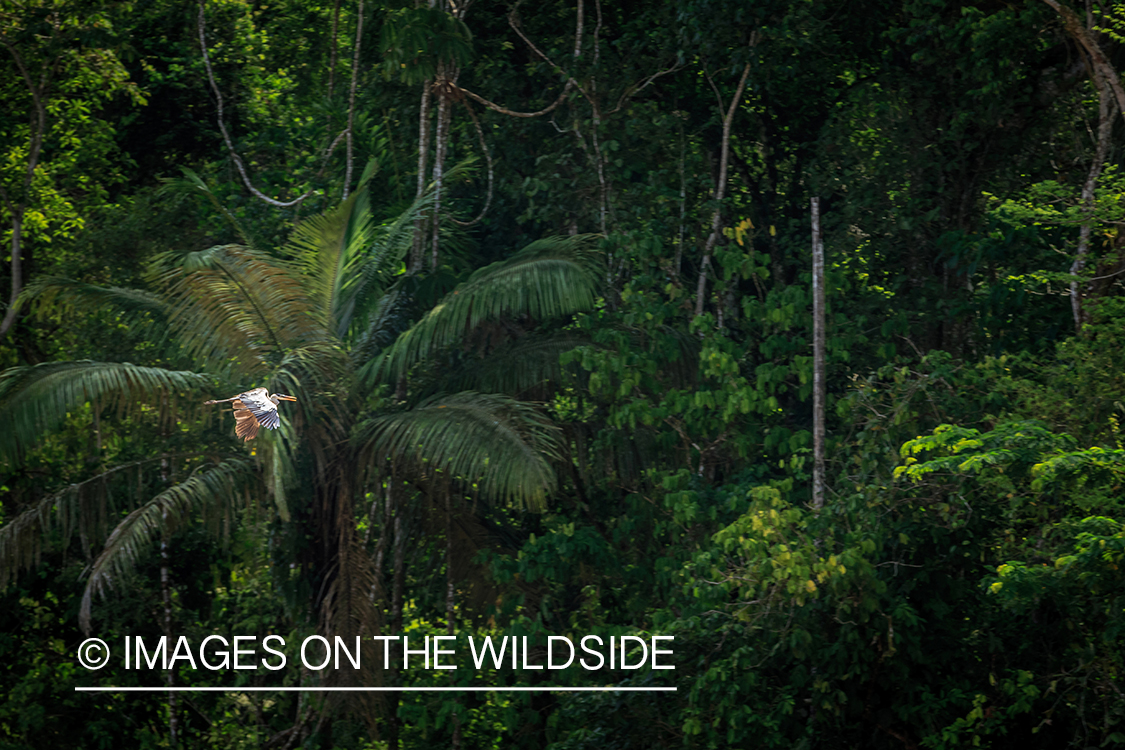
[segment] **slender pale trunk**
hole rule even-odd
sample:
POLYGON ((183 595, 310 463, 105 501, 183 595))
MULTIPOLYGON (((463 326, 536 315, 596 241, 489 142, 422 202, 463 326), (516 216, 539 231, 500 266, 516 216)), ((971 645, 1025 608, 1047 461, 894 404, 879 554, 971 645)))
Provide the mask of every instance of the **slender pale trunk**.
POLYGON ((24 216, 31 199, 32 187, 47 129, 47 114, 45 102, 49 95, 50 78, 58 59, 44 66, 37 85, 18 49, 9 44, 5 44, 11 55, 31 96, 32 104, 27 160, 21 187, 18 194, 11 195, 0 186, 0 198, 11 215, 12 237, 10 247, 10 263, 11 283, 8 307, 0 324, 0 337, 5 336, 17 319, 17 302, 23 287, 23 228, 24 216))
POLYGON ((0 325, 0 336, 5 335, 14 323, 17 315, 17 303, 23 287, 22 251, 23 206, 18 206, 13 211, 12 226, 12 236, 10 245, 11 259, 10 266, 11 284, 8 308, 0 325))
MULTIPOLYGON (((391 601, 390 635, 401 635, 403 630, 406 543, 405 504, 402 500, 402 489, 393 473, 388 488, 388 502, 393 503, 394 519, 393 523, 394 537, 392 548, 393 560, 393 571, 391 601)), ((400 750, 400 735, 397 717, 397 711, 401 697, 401 692, 390 692, 387 699, 388 711, 388 729, 387 738, 389 750, 400 750)), ((394 668, 389 675, 392 684, 398 684, 400 671, 394 668)))
POLYGON ((824 257, 819 198, 814 196, 811 200, 812 241, 813 268, 812 273, 813 290, 814 328, 813 342, 814 356, 813 398, 814 425, 813 432, 814 454, 813 485, 813 505, 817 510, 824 506, 825 465, 825 428, 824 424, 826 388, 825 377, 825 310, 824 257))
POLYGON ((720 156, 719 172, 713 196, 715 206, 711 223, 711 231, 706 242, 698 276, 696 295, 695 316, 702 315, 705 297, 707 274, 711 264, 712 254, 721 232, 722 204, 726 191, 728 172, 731 127, 734 115, 741 100, 750 69, 750 63, 746 63, 736 90, 724 115, 720 156))
POLYGON ((356 31, 349 93, 348 118, 346 133, 346 165, 343 192, 343 200, 347 199, 352 181, 353 165, 354 122, 355 104, 362 38, 364 9, 364 0, 359 0, 358 6, 356 31))
MULTIPOLYGON (((425 192, 429 152, 430 130, 430 114, 433 80, 428 78, 423 83, 423 88, 420 105, 419 124, 419 144, 416 199, 420 199, 425 192)), ((424 217, 419 217, 415 222, 414 234, 409 271, 414 274, 421 270, 423 260, 426 222, 424 217)))
MULTIPOLYGON (((609 185, 606 174, 605 165, 605 159, 600 140, 600 129, 602 120, 601 109, 597 96, 597 69, 600 57, 600 32, 602 25, 602 10, 600 0, 595 3, 597 21, 593 35, 594 41, 593 65, 594 71, 589 86, 589 101, 591 105, 592 115, 591 141, 595 157, 597 174, 599 182, 599 225, 602 235, 608 234, 609 185)), ((612 277, 613 271, 611 261, 609 271, 612 277)))
MULTIPOLYGON (((1093 27, 1094 21, 1089 13, 1085 27, 1074 11, 1054 0, 1043 1, 1058 13, 1067 32, 1086 53, 1093 80, 1099 94, 1099 117, 1095 155, 1082 190, 1081 199, 1085 216, 1079 232, 1078 246, 1070 271, 1073 276, 1079 276, 1085 268, 1089 249, 1089 240, 1095 220, 1093 214, 1096 186, 1108 154, 1114 107, 1125 119, 1125 91, 1116 71, 1098 43, 1093 27)), ((1077 278, 1070 281, 1070 294, 1072 311, 1076 332, 1080 334, 1085 316, 1083 305, 1083 285, 1077 278)))
MULTIPOLYGON (((452 637, 456 635, 455 628, 455 607, 456 603, 454 571, 453 567, 454 529, 452 494, 449 482, 444 481, 446 521, 446 609, 447 635, 452 637)), ((460 750, 462 746, 462 739, 461 718, 459 713, 460 705, 460 698, 454 697, 456 707, 452 715, 452 734, 451 747, 455 750, 460 750)))
MULTIPOLYGON (((167 512, 164 511, 162 518, 165 529, 163 533, 160 547, 161 561, 160 577, 163 608, 163 630, 169 644, 174 643, 175 639, 172 627, 172 607, 170 578, 169 573, 170 565, 169 544, 167 528, 167 512)), ((168 698, 169 717, 168 721, 169 733, 169 746, 175 749, 178 745, 178 696, 176 692, 170 690, 168 698)), ((165 681, 166 687, 171 688, 175 685, 173 668, 169 667, 165 672, 165 681)))
POLYGON ((450 137, 449 128, 451 116, 451 109, 448 91, 456 77, 456 69, 448 68, 444 63, 439 66, 437 82, 438 104, 436 122, 434 163, 433 168, 434 204, 432 222, 431 253, 430 264, 431 270, 437 270, 439 260, 441 212, 444 182, 444 164, 450 137))
MULTIPOLYGON (((1111 88, 1099 69, 1095 69, 1094 76, 1099 92, 1099 109, 1097 138, 1094 157, 1082 189, 1081 200, 1084 217, 1080 227, 1078 243, 1074 260, 1070 269, 1072 276, 1080 276, 1085 269, 1088 260, 1090 236, 1096 221, 1094 214, 1095 195, 1098 181, 1108 155, 1113 119, 1113 98, 1111 88)), ((1076 333, 1080 333, 1086 316, 1083 303, 1085 283, 1074 277, 1069 284, 1072 312, 1076 333)))

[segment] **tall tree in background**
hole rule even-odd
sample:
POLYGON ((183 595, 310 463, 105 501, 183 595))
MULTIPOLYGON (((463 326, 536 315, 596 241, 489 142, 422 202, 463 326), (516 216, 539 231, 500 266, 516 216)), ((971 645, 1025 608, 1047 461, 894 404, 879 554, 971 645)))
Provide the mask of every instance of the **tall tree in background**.
POLYGON ((0 11, 0 44, 4 49, 1 90, 5 105, 0 121, 0 206, 8 230, 9 263, 8 300, 0 326, 0 339, 8 334, 17 320, 19 298, 30 269, 34 269, 34 246, 73 235, 84 223, 74 196, 103 198, 106 185, 119 177, 108 159, 115 149, 112 126, 95 116, 102 103, 121 94, 130 96, 136 105, 144 102, 118 58, 110 4, 100 2, 27 1, 7 3, 0 11))
MULTIPOLYGON (((11 369, 0 375, 0 410, 7 425, 0 454, 14 461, 75 409, 90 401, 98 411, 111 404, 138 418, 153 401, 163 404, 163 418, 178 421, 191 413, 178 393, 200 394, 207 382, 225 382, 224 391, 263 382, 271 391, 296 395, 298 408, 287 413, 278 434, 258 437, 259 464, 234 455, 217 462, 204 453, 176 458, 182 480, 137 505, 116 525, 99 512, 98 481, 48 497, 0 529, 0 558, 6 576, 33 564, 49 529, 75 518, 83 538, 109 537, 90 570, 81 618, 88 628, 95 594, 119 584, 165 530, 185 526, 198 516, 229 517, 231 505, 266 490, 289 534, 311 533, 315 544, 293 562, 303 573, 311 612, 327 635, 379 634, 384 604, 401 612, 401 604, 371 600, 379 573, 355 530, 369 476, 362 459, 382 482, 388 460, 399 478, 411 478, 436 495, 472 485, 495 502, 539 506, 555 483, 549 458, 557 454, 554 428, 537 409, 505 395, 468 392, 434 395, 405 409, 380 400, 369 376, 390 333, 384 330, 394 299, 395 270, 408 253, 414 217, 430 207, 424 202, 393 221, 377 225, 370 216, 366 187, 332 212, 301 223, 280 259, 248 246, 227 245, 160 261, 154 272, 155 292, 110 289, 56 279, 38 283, 31 293, 81 310, 115 302, 134 312, 157 317, 176 333, 177 359, 200 365, 201 373, 115 363, 57 363, 11 369)), ((509 260, 481 270, 409 334, 396 360, 409 367, 508 317, 554 318, 592 307, 600 273, 583 237, 535 243, 509 260)), ((104 480, 121 472, 109 467, 104 480)))

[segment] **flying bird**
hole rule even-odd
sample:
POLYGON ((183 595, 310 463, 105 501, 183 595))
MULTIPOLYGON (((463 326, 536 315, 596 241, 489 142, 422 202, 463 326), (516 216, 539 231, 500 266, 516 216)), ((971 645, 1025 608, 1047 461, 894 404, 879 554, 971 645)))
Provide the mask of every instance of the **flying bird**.
POLYGON ((236 422, 236 435, 248 441, 256 437, 260 428, 276 429, 281 425, 277 407, 281 400, 296 401, 295 397, 283 394, 269 394, 267 388, 259 387, 227 399, 205 401, 204 404, 213 404, 231 402, 236 422))

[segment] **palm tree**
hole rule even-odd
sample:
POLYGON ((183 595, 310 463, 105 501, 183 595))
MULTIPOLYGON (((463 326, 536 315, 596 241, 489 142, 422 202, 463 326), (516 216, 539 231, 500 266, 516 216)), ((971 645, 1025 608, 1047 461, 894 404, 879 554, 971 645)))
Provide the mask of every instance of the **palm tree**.
POLYGON ((191 474, 181 481, 167 475, 168 449, 153 444, 150 455, 127 466, 114 466, 35 503, 0 528, 0 587, 37 561, 45 533, 55 528, 106 541, 89 568, 80 621, 88 630, 94 597, 117 586, 165 533, 197 519, 229 519, 235 507, 258 498, 271 498, 281 525, 310 535, 314 543, 294 562, 310 594, 308 604, 325 636, 380 633, 385 605, 401 627, 402 570, 396 566, 392 597, 383 596, 383 561, 388 547, 402 548, 403 479, 437 502, 443 496, 448 520, 453 494, 471 491, 497 502, 541 508, 555 484, 552 462, 559 454, 558 431, 538 407, 501 391, 527 388, 550 371, 550 364, 527 368, 528 378, 476 376, 477 390, 444 391, 427 372, 434 362, 460 358, 466 374, 502 341, 499 357, 522 340, 548 364, 569 337, 521 336, 528 328, 593 306, 601 273, 588 236, 536 241, 508 259, 478 270, 394 342, 410 293, 399 271, 410 247, 412 223, 427 207, 425 197, 392 222, 374 222, 365 186, 334 210, 300 223, 278 256, 245 243, 158 258, 151 269, 152 292, 104 287, 48 278, 28 292, 39 303, 81 310, 113 303, 156 336, 169 332, 183 369, 110 362, 64 362, 9 369, 0 375, 0 461, 18 462, 28 449, 85 404, 132 420, 159 419, 163 424, 200 422, 204 390, 221 383, 220 393, 259 385, 297 397, 278 430, 259 437, 251 458, 234 446, 174 457, 191 474), (104 510, 105 486, 113 477, 160 464, 165 486, 153 495, 125 499, 127 515, 114 525, 104 510), (374 554, 357 532, 358 505, 372 488, 385 492, 384 528, 374 554))

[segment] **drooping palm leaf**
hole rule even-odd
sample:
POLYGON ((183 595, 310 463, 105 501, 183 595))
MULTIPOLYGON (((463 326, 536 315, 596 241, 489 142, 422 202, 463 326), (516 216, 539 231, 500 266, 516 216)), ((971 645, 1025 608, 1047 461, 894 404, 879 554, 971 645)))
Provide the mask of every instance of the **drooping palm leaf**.
POLYGON ((501 395, 465 392, 453 395, 435 397, 410 410, 374 417, 359 427, 353 440, 369 465, 375 462, 397 461, 426 472, 440 470, 465 483, 478 482, 482 494, 493 499, 535 509, 542 508, 549 493, 555 486, 555 476, 549 461, 560 456, 560 431, 533 406, 501 395))
POLYGON ((305 221, 295 229, 286 248, 304 270, 310 294, 326 326, 341 341, 349 332, 366 326, 366 320, 393 279, 394 274, 411 246, 413 222, 433 204, 432 194, 427 193, 393 219, 376 225, 371 214, 368 189, 361 189, 336 209, 305 221))
POLYGON ((236 371, 243 377, 263 374, 287 349, 324 340, 327 334, 318 321, 299 273, 291 264, 241 246, 225 245, 186 255, 176 260, 166 257, 160 261, 159 280, 167 286, 173 305, 171 319, 188 353, 217 368, 237 362, 236 371))
POLYGON ((167 342, 169 305, 160 296, 143 289, 108 287, 56 276, 50 276, 33 280, 21 293, 18 304, 36 309, 40 317, 55 316, 64 320, 72 320, 77 316, 83 317, 108 312, 117 314, 117 320, 128 325, 130 337, 163 346, 167 342))
POLYGON ((254 485, 256 471, 252 461, 245 459, 229 459, 218 465, 201 471, 188 479, 165 490, 131 513, 116 526, 98 557, 91 566, 80 609, 80 626, 89 632, 93 596, 123 582, 138 561, 163 531, 172 532, 200 513, 228 521, 239 502, 247 497, 246 490, 254 485))
POLYGON ((412 296, 404 290, 401 284, 390 288, 380 296, 368 317, 366 328, 352 340, 349 353, 354 367, 359 368, 365 363, 369 363, 384 349, 392 344, 397 337, 411 325, 411 313, 414 303, 412 296))
POLYGON ((355 289, 353 301, 355 311, 352 316, 352 332, 364 330, 386 292, 396 280, 413 243, 416 222, 433 208, 434 198, 433 191, 427 191, 396 216, 372 227, 371 248, 369 252, 370 260, 363 268, 364 274, 360 284, 355 289))
POLYGON ((208 377, 198 373, 140 366, 129 363, 109 363, 88 361, 41 364, 7 369, 0 374, 0 422, 4 427, 0 432, 0 459, 16 459, 46 432, 59 426, 70 411, 90 402, 116 409, 118 413, 134 415, 156 408, 164 418, 171 418, 176 393, 196 390, 210 382, 208 377))
POLYGON ((123 483, 135 488, 145 470, 188 455, 163 453, 158 456, 113 466, 82 481, 72 483, 32 504, 0 528, 0 591, 16 578, 19 573, 38 564, 42 552, 52 537, 65 549, 76 533, 82 538, 86 552, 90 543, 98 543, 109 534, 111 525, 116 522, 114 498, 133 497, 134 491, 121 492, 119 488, 123 483))
POLYGON ((294 231, 287 246, 296 256, 297 263, 303 268, 308 291, 322 324, 338 338, 342 338, 350 324, 356 289, 362 283, 369 256, 371 233, 371 219, 368 192, 364 189, 356 192, 336 209, 304 220, 294 231))
POLYGON ((63 314, 92 313, 111 307, 124 314, 136 316, 144 313, 164 319, 169 311, 166 302, 158 295, 144 290, 118 287, 107 287, 56 276, 46 276, 34 280, 26 286, 20 297, 20 305, 35 303, 63 314))
MULTIPOLYGON (((547 398, 549 392, 560 384, 564 368, 560 361, 561 355, 578 347, 590 344, 589 337, 573 330, 553 333, 528 335, 508 343, 482 357, 467 356, 460 360, 456 369, 450 373, 441 373, 434 379, 433 388, 446 392, 469 391, 500 393, 539 400, 547 398)), ((586 374, 580 367, 572 366, 568 369, 577 377, 586 374)))
POLYGON ((554 237, 532 243, 511 258, 480 269, 396 341, 391 349, 364 369, 365 379, 369 381, 380 378, 397 379, 413 365, 439 350, 460 342, 468 331, 484 322, 504 317, 527 316, 539 320, 554 318, 591 308, 594 304, 600 281, 600 257, 592 248, 594 236, 581 235, 572 237, 554 237))
POLYGON ((162 180, 163 184, 160 193, 177 193, 205 199, 223 216, 235 231, 245 245, 253 248, 255 244, 250 234, 233 213, 226 208, 210 188, 196 172, 186 167, 181 167, 183 178, 167 178, 162 180))

